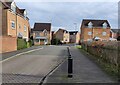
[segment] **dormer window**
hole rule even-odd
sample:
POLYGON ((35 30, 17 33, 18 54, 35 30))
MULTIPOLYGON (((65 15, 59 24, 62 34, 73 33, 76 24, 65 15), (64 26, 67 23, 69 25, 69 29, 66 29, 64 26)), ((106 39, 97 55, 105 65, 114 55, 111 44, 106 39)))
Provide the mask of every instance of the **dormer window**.
POLYGON ((105 21, 103 24, 103 28, 107 28, 108 25, 105 21))
POLYGON ((88 23, 88 28, 92 28, 93 27, 93 23, 91 22, 88 23))
POLYGON ((11 9, 15 14, 16 10, 16 6, 15 2, 12 2, 11 7, 11 9))
POLYGON ((44 30, 44 36, 47 36, 47 30, 44 30))
POLYGON ((25 19, 27 16, 27 11, 25 9, 24 14, 25 19))

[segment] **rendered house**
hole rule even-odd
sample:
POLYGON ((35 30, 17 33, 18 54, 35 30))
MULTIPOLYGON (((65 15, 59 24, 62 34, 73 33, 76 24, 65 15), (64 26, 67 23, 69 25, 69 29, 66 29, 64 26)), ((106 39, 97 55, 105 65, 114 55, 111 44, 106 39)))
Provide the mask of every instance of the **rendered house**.
POLYGON ((78 44, 80 41, 80 33, 77 31, 71 31, 69 32, 70 36, 70 43, 74 43, 78 44))
POLYGON ((8 52, 17 50, 17 38, 20 37, 21 37, 27 41, 29 40, 29 34, 30 30, 29 19, 27 16, 27 11, 25 9, 21 9, 17 7, 15 2, 13 0, 12 2, 10 1, 11 2, 0 1, 0 7, 1 13, 0 13, 2 17, 0 20, 2 21, 2 27, 0 29, 2 33, 1 33, 0 37, 0 41, 2 41, 2 51, 0 52, 8 52))
POLYGON ((70 38, 69 33, 68 31, 63 29, 59 29, 55 34, 55 38, 60 39, 61 42, 64 43, 69 43, 69 36, 70 38))
POLYGON ((88 41, 94 41, 92 40, 99 41, 97 40, 104 41, 108 41, 110 36, 110 25, 108 21, 106 20, 98 20, 84 19, 82 22, 81 28, 79 29, 81 29, 81 33, 80 40, 81 42, 88 41))
POLYGON ((35 23, 34 26, 33 31, 32 29, 33 32, 33 36, 35 46, 36 45, 41 45, 50 44, 51 42, 51 23, 35 23))

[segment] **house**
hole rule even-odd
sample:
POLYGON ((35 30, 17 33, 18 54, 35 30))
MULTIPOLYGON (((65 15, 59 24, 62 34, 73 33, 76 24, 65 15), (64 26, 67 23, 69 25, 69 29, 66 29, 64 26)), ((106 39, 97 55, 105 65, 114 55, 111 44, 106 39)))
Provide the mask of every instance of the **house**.
POLYGON ((27 15, 27 11, 24 9, 20 9, 16 4, 14 1, 6 2, 4 2, 0 1, 0 2, 2 6, 2 13, 1 11, 2 15, 2 20, 1 18, 2 22, 2 33, 0 37, 2 37, 1 40, 3 44, 2 43, 3 48, 2 46, 4 52, 8 52, 12 51, 17 50, 17 38, 20 37, 26 40, 27 42, 29 39, 29 34, 30 30, 29 19, 27 15), (9 46, 9 45, 11 42, 13 46, 9 46), (6 46, 7 44, 7 48, 6 46))
POLYGON ((14 1, 12 2, 3 2, 4 6, 5 6, 4 11, 3 17, 5 17, 3 21, 3 26, 4 24, 3 28, 2 33, 3 31, 3 35, 7 35, 13 37, 21 37, 27 41, 29 40, 29 36, 30 28, 29 19, 27 15, 27 10, 25 9, 21 9, 18 7, 17 7, 15 2, 14 1))
POLYGON ((56 33, 55 31, 55 38, 59 39, 62 43, 69 43, 69 36, 70 38, 69 33, 68 31, 63 29, 59 29, 56 33))
POLYGON ((81 33, 80 40, 81 42, 88 41, 94 41, 92 40, 99 41, 97 40, 104 41, 108 41, 109 40, 110 32, 110 27, 111 29, 109 22, 106 20, 97 20, 87 19, 83 19, 81 26, 80 30, 81 28, 81 33))
POLYGON ((35 23, 34 26, 33 30, 33 34, 34 44, 37 45, 41 45, 50 44, 51 42, 51 23, 35 23))
POLYGON ((120 35, 120 29, 111 29, 110 32, 110 38, 117 39, 120 35))
POLYGON ((69 32, 70 36, 70 43, 74 43, 79 44, 80 40, 80 33, 77 31, 71 31, 69 32))

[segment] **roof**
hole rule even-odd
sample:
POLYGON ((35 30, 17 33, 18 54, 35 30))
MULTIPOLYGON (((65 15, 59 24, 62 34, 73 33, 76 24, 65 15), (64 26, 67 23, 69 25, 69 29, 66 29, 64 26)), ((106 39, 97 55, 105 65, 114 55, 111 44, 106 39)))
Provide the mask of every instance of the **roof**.
POLYGON ((22 9, 19 9, 17 6, 16 11, 17 13, 24 16, 24 13, 22 9))
POLYGON ((35 37, 35 39, 48 39, 45 37, 35 37))
POLYGON ((65 32, 65 30, 68 34, 68 31, 64 29, 61 29, 61 27, 58 31, 62 30, 60 31, 65 32))
MULTIPOLYGON (((3 8, 6 9, 11 9, 11 6, 12 2, 2 2, 5 7, 3 8)), ((24 13, 25 9, 19 9, 16 5, 16 13, 21 15, 24 16, 24 13)), ((29 19, 28 16, 27 19, 29 19)))
POLYGON ((70 35, 74 35, 75 33, 75 35, 79 32, 77 31, 70 31, 70 33, 69 31, 70 35))
POLYGON ((120 29, 112 29, 111 28, 112 32, 116 33, 120 33, 120 29))
POLYGON ((104 23, 106 22, 108 25, 109 28, 110 26, 110 25, 108 21, 106 20, 99 20, 87 19, 83 19, 82 23, 82 27, 88 26, 88 23, 91 22, 92 22, 94 28, 95 27, 101 27, 103 24, 104 23))
POLYGON ((45 29, 50 32, 51 30, 51 23, 35 23, 34 26, 33 31, 44 31, 45 29))
POLYGON ((5 9, 12 8, 10 7, 12 2, 2 2, 2 1, 0 2, 4 5, 4 9, 5 9))

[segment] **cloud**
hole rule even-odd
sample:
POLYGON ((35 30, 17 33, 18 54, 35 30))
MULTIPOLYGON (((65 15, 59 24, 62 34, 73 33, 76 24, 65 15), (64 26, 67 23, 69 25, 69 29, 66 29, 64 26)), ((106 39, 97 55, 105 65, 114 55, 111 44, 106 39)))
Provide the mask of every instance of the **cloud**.
POLYGON ((14 0, 17 2, 118 2, 120 0, 33 0, 35 1, 31 0, 14 0))
POLYGON ((33 2, 17 2, 17 4, 20 8, 24 8, 27 9, 30 20, 31 27, 33 27, 34 23, 37 22, 51 22, 53 27, 64 27, 68 30, 72 30, 75 29, 74 23, 77 23, 77 30, 78 28, 79 30, 82 19, 86 18, 89 19, 106 19, 111 22, 110 23, 113 28, 116 27, 117 27, 118 12, 117 7, 118 9, 117 2, 33 2))

